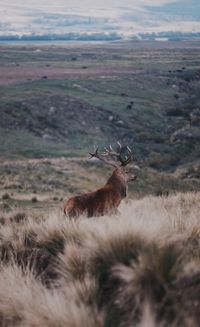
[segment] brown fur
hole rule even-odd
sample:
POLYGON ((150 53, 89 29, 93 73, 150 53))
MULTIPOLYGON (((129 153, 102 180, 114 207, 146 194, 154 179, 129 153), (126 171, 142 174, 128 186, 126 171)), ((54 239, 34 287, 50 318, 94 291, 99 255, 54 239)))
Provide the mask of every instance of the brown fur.
POLYGON ((88 217, 97 216, 102 216, 106 214, 112 214, 117 213, 117 209, 122 199, 126 197, 127 184, 128 180, 131 180, 135 179, 135 176, 130 179, 128 179, 127 173, 125 172, 124 167, 120 167, 115 169, 105 185, 101 188, 93 192, 88 193, 70 198, 64 205, 64 213, 70 218, 77 218, 81 215, 84 215, 88 217))

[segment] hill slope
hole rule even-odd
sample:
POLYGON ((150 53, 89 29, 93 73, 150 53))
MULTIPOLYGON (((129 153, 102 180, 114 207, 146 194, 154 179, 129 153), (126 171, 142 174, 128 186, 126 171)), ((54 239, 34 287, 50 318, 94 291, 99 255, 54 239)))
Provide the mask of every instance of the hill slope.
POLYGON ((100 46, 87 45, 83 48, 75 47, 44 47, 40 49, 33 47, 7 47, 1 46, 0 68, 2 72, 0 92, 1 96, 0 144, 1 158, 32 158, 86 155, 94 144, 102 146, 119 141, 134 148, 136 160, 141 167, 149 167, 157 171, 165 171, 192 182, 195 188, 199 186, 200 118, 200 67, 199 42, 185 44, 185 48, 180 48, 179 43, 166 44, 165 48, 159 43, 139 43, 135 42, 100 46))

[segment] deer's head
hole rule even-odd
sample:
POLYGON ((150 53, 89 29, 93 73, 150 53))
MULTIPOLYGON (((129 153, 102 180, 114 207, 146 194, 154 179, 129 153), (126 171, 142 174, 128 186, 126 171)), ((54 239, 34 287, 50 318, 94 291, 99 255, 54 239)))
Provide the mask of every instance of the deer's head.
POLYGON ((128 166, 132 161, 133 163, 133 154, 131 150, 128 146, 122 147, 122 146, 118 141, 117 143, 117 148, 118 149, 114 150, 111 145, 109 147, 105 147, 103 152, 99 153, 98 148, 98 147, 92 152, 90 154, 92 159, 93 158, 97 158, 107 164, 115 168, 114 172, 112 173, 122 178, 127 183, 131 181, 134 181, 137 177, 131 170, 128 166))

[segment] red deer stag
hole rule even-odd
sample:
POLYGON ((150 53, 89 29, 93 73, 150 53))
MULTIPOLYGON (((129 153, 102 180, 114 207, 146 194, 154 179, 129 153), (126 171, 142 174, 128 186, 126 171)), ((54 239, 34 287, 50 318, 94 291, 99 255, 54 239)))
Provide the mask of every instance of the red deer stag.
POLYGON ((91 158, 97 158, 102 161, 106 164, 113 166, 115 168, 111 176, 103 187, 93 192, 88 193, 72 197, 64 205, 64 213, 70 218, 77 218, 81 215, 84 215, 88 217, 98 216, 102 216, 106 214, 113 214, 117 213, 117 209, 122 199, 126 197, 127 193, 127 183, 136 179, 136 176, 129 173, 125 169, 128 164, 133 161, 133 156, 132 152, 129 147, 122 147, 120 143, 118 143, 118 148, 116 151, 110 146, 104 149, 104 151, 100 154, 97 147, 93 153, 90 152, 91 158), (125 148, 126 155, 123 156, 122 152, 123 152, 125 148), (111 160, 107 159, 111 156, 111 160))

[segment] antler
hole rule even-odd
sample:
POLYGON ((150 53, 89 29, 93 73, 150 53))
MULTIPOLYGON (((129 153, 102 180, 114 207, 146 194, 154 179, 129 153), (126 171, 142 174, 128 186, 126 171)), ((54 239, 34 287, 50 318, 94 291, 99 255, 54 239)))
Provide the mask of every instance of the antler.
POLYGON ((99 154, 98 149, 98 145, 93 152, 88 153, 91 155, 90 159, 93 158, 97 158, 102 161, 109 165, 114 166, 116 168, 118 167, 116 163, 112 161, 107 160, 105 157, 104 152, 103 154, 99 154))
POLYGON ((95 149, 94 153, 90 153, 91 157, 95 157, 105 162, 106 163, 115 167, 119 167, 116 162, 110 161, 108 161, 105 157, 111 156, 117 158, 117 159, 120 163, 120 166, 125 166, 130 163, 133 159, 133 154, 131 150, 128 146, 126 148, 128 152, 126 156, 123 159, 122 154, 122 150, 123 148, 120 142, 117 142, 118 146, 117 150, 116 151, 112 148, 111 144, 109 147, 105 147, 103 152, 100 155, 98 152, 98 147, 95 149))
POLYGON ((105 147, 103 155, 106 156, 110 155, 111 156, 116 157, 117 159, 121 164, 121 166, 125 166, 130 163, 133 159, 133 154, 131 150, 127 145, 126 147, 128 154, 123 158, 122 154, 123 148, 120 142, 117 142, 118 146, 117 151, 113 150, 112 146, 106 147, 105 147))

